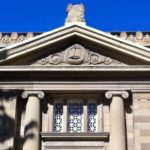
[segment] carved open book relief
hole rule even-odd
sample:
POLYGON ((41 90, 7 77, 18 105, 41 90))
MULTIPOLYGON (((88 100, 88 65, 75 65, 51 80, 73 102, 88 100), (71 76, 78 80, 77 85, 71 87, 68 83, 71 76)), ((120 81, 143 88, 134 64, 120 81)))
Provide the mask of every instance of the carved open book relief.
POLYGON ((83 46, 79 44, 74 44, 63 51, 61 52, 52 54, 46 57, 42 58, 38 60, 34 63, 31 65, 126 65, 122 63, 109 57, 107 57, 95 52, 93 52, 87 49, 83 46))

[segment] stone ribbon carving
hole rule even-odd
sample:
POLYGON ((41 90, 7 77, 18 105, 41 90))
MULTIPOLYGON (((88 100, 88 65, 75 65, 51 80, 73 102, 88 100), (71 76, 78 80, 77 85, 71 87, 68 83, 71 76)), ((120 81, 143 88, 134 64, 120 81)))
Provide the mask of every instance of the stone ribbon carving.
POLYGON ((78 44, 74 44, 65 50, 61 52, 49 55, 50 56, 41 59, 34 63, 33 65, 122 65, 122 63, 117 61, 117 60, 112 59, 109 57, 104 56, 97 53, 96 53, 84 48, 82 45, 78 44))

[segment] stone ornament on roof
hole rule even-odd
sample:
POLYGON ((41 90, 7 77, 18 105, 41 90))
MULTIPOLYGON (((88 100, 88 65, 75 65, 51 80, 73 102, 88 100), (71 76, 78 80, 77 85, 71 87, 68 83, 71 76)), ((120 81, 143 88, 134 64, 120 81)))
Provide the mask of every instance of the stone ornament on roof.
POLYGON ((86 25, 85 24, 84 10, 84 6, 81 2, 81 4, 77 4, 75 5, 69 4, 67 7, 67 13, 68 13, 65 24, 66 25, 73 23, 78 23, 86 25))
POLYGON ((10 45, 14 45, 13 44, 21 42, 32 38, 38 35, 43 34, 41 33, 35 33, 31 32, 19 33, 15 32, 9 33, 1 33, 0 31, 0 48, 6 47, 10 45))

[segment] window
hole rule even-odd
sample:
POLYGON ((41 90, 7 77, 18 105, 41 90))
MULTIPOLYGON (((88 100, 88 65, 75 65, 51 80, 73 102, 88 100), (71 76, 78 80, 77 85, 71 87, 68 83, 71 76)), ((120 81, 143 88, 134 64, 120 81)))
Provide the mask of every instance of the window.
POLYGON ((90 102, 88 105, 88 128, 89 132, 96 132, 97 130, 97 106, 96 102, 90 102))
POLYGON ((54 132, 59 132, 57 133, 64 131, 62 130, 63 126, 63 103, 59 102, 57 102, 56 104, 55 102, 54 109, 55 113, 54 114, 54 132))
POLYGON ((97 99, 89 99, 85 100, 84 98, 68 98, 64 100, 62 99, 54 99, 54 106, 53 111, 54 116, 53 121, 54 119, 53 126, 53 132, 58 133, 66 132, 73 133, 79 133, 88 132, 93 133, 98 132, 98 128, 97 130, 98 125, 97 124, 98 120, 97 109, 98 105, 97 103, 97 99))
POLYGON ((83 132, 83 122, 84 124, 83 119, 83 106, 82 102, 71 102, 70 104, 69 102, 68 111, 68 131, 71 133, 78 133, 83 132))

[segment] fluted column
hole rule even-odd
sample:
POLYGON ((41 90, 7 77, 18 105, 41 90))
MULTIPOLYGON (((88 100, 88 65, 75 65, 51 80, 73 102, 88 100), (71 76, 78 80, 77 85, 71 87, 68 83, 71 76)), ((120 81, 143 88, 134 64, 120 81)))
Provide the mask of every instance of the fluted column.
POLYGON ((128 98, 129 95, 128 92, 124 91, 109 91, 105 93, 106 98, 111 99, 110 110, 110 150, 126 150, 126 139, 125 124, 125 120, 124 103, 124 99, 128 98))
POLYGON ((39 150, 40 141, 39 140, 40 134, 39 136, 40 128, 40 99, 44 97, 44 93, 41 91, 24 91, 22 94, 22 98, 26 99, 27 97, 27 101, 25 115, 25 122, 24 137, 24 141, 23 150, 39 150))

